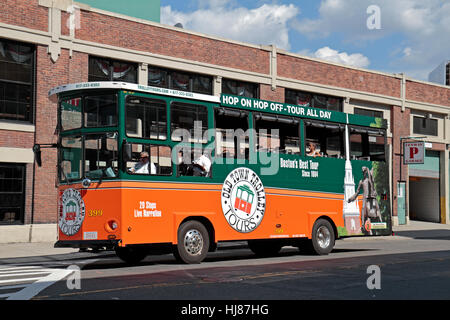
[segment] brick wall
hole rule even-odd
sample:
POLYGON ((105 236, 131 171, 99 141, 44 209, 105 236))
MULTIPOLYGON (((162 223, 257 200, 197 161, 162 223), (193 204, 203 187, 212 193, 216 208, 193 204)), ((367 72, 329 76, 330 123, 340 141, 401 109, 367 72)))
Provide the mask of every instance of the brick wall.
POLYGON ((0 3, 0 22, 33 29, 44 31, 48 31, 48 23, 47 8, 42 7, 38 5, 39 0, 2 0, 0 3))
MULTIPOLYGON (((392 148, 393 156, 392 160, 393 176, 393 184, 392 189, 394 198, 392 212, 393 212, 393 216, 397 216, 397 203, 396 199, 397 195, 397 181, 403 181, 407 180, 408 174, 408 166, 403 164, 403 159, 400 155, 402 150, 401 151, 400 137, 406 137, 410 136, 410 109, 406 108, 404 112, 401 111, 401 107, 393 106, 391 110, 391 128, 393 137, 392 140, 392 148), (400 167, 401 166, 402 175, 400 178, 400 167)), ((408 194, 409 190, 406 190, 406 194, 408 194)))
POLYGON ((81 29, 76 30, 76 37, 80 39, 105 44, 142 51, 207 63, 244 70, 267 74, 269 73, 269 52, 241 45, 203 37, 196 35, 139 23, 81 10, 81 29))
MULTIPOLYGON (((37 76, 36 83, 36 94, 37 98, 36 105, 36 142, 44 144, 57 142, 57 137, 55 133, 57 122, 57 105, 48 99, 48 91, 52 88, 69 82, 69 71, 71 63, 68 50, 62 50, 59 58, 56 63, 52 62, 48 54, 46 46, 37 46, 36 72, 37 76)), ((36 178, 35 195, 34 218, 34 223, 43 223, 56 222, 57 202, 57 192, 55 186, 55 181, 57 173, 56 167, 57 159, 57 153, 55 149, 42 149, 42 167, 36 167, 35 178, 36 178)))
POLYGON ((285 89, 282 87, 277 87, 275 91, 273 91, 271 85, 261 84, 260 87, 260 98, 264 100, 275 101, 281 102, 285 102, 285 89))
POLYGON ((341 66, 333 65, 317 61, 314 61, 286 55, 279 54, 277 62, 278 70, 278 76, 326 85, 360 91, 396 97, 400 97, 401 85, 401 80, 381 74, 367 72, 360 70, 352 69, 341 66))
POLYGON ((426 102, 450 107, 450 88, 439 87, 437 86, 432 86, 428 84, 410 81, 407 81, 406 88, 406 98, 410 100, 418 101, 422 102, 426 102))

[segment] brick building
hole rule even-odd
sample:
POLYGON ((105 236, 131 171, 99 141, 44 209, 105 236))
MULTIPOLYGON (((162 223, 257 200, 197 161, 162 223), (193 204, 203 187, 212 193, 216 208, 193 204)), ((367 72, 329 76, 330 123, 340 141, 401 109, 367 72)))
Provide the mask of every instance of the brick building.
POLYGON ((306 99, 326 108, 352 113, 380 116, 388 120, 389 156, 392 164, 391 179, 392 218, 394 224, 405 223, 411 218, 449 224, 449 198, 450 88, 407 78, 402 74, 390 74, 340 65, 291 53, 273 46, 253 45, 206 35, 141 19, 93 8, 85 4, 75 3, 80 10, 73 10, 71 0, 0 0, 0 242, 54 240, 56 233, 57 194, 56 189, 56 149, 44 149, 42 155, 42 167, 35 166, 32 148, 35 143, 56 143, 57 139, 55 132, 57 120, 56 105, 49 100, 48 92, 51 88, 68 83, 104 80, 119 80, 148 85, 162 85, 174 88, 184 84, 183 89, 216 95, 239 92, 255 98, 290 103, 306 99), (425 163, 408 168, 401 160, 401 138, 411 136, 426 137, 425 163), (405 210, 396 202, 406 194, 405 210), (405 190, 397 188, 397 181, 405 181, 405 190))

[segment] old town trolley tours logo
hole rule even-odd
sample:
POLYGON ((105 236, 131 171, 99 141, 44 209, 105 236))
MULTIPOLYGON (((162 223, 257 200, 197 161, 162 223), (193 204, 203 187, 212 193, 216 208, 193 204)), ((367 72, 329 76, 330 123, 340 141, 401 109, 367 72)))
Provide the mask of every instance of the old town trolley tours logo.
POLYGON ((71 188, 64 191, 61 197, 61 202, 59 222, 59 227, 62 233, 66 235, 71 236, 77 233, 81 227, 85 216, 85 205, 80 193, 78 190, 72 189, 71 188))
POLYGON ((245 233, 252 232, 258 227, 262 220, 265 212, 266 202, 264 187, 261 180, 255 172, 248 168, 241 167, 230 172, 226 178, 223 184, 221 196, 221 201, 223 213, 229 225, 238 232, 245 233))

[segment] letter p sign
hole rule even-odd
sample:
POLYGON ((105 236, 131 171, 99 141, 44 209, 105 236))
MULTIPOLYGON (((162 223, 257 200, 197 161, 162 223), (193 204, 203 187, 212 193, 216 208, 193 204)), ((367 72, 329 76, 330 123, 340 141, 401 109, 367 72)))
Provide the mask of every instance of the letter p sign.
POLYGON ((410 150, 410 158, 414 158, 414 154, 415 156, 419 151, 420 150, 416 147, 411 147, 410 150))
POLYGON ((420 141, 422 142, 405 142, 404 145, 404 164, 423 164, 424 162, 424 142, 420 141))

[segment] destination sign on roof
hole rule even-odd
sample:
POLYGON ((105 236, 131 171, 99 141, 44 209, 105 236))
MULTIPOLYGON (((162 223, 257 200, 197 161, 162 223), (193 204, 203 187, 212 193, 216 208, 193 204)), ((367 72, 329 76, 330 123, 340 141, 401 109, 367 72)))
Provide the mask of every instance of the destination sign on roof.
POLYGON ((222 94, 221 99, 221 106, 234 107, 255 111, 268 112, 288 116, 295 116, 305 118, 329 121, 344 123, 346 122, 346 117, 345 113, 309 107, 309 104, 303 105, 295 105, 263 100, 237 96, 222 94))

